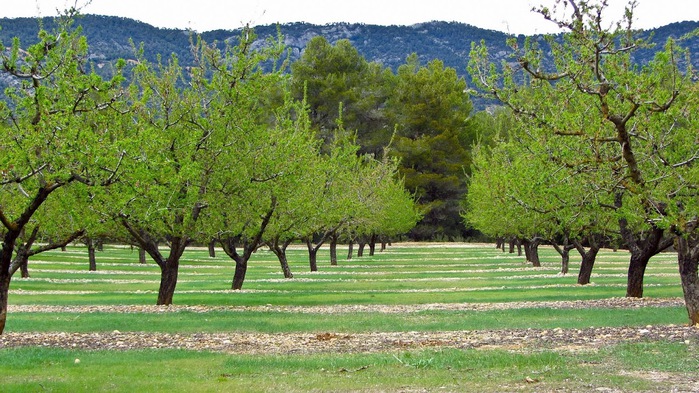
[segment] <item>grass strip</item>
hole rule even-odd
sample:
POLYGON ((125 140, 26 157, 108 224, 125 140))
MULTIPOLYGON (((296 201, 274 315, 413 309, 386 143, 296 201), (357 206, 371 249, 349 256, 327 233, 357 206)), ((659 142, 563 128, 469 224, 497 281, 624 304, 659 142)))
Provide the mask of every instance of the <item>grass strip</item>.
POLYGON ((568 309, 535 308, 481 311, 423 311, 411 313, 343 313, 335 314, 245 311, 212 311, 204 313, 185 311, 158 314, 154 313, 107 313, 103 312, 85 313, 12 313, 7 323, 6 332, 107 332, 114 331, 184 333, 248 332, 271 333, 300 332, 332 332, 349 333, 372 332, 489 330, 506 328, 515 329, 531 329, 580 328, 607 326, 611 327, 680 324, 686 323, 686 310, 682 307, 643 307, 630 309, 608 309, 604 308, 568 309))
POLYGON ((490 392, 513 391, 690 391, 699 386, 695 374, 699 366, 699 357, 696 346, 674 343, 655 342, 622 344, 594 352, 539 351, 526 353, 497 350, 434 350, 371 354, 346 354, 255 356, 175 350, 113 351, 83 351, 43 348, 0 349, 0 373, 3 377, 3 391, 12 392, 130 392, 137 391, 160 392, 178 391, 199 392, 230 391, 262 392, 351 391, 475 391, 490 392))

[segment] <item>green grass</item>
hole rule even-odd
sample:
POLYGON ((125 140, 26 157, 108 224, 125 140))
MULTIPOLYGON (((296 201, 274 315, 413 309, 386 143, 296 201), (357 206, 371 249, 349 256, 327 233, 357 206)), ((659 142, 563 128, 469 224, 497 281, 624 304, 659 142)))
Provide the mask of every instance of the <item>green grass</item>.
POLYGON ((668 391, 673 378, 691 379, 699 366, 698 348, 682 344, 661 343, 624 343, 595 353, 539 351, 526 353, 497 350, 437 350, 371 354, 329 354, 298 356, 256 356, 172 350, 157 350, 120 352, 25 348, 0 351, 0 370, 3 392, 51 392, 127 392, 136 391, 163 392, 172 390, 194 392, 243 391, 248 392, 367 391, 548 391, 565 387, 566 391, 593 391, 601 389, 631 391, 668 391), (653 381, 645 373, 659 368, 667 378, 653 381))
MULTIPOLYGON (((698 390, 699 353, 696 341, 685 344, 660 340, 622 344, 594 351, 455 349, 368 354, 246 355, 172 350, 86 351, 46 348, 0 348, 0 392, 182 391, 205 392, 232 391, 260 392, 353 391, 528 391, 671 391, 675 378, 698 390)), ((487 247, 423 246, 397 246, 371 257, 340 260, 340 266, 329 266, 326 250, 321 251, 318 273, 309 273, 305 249, 289 250, 289 260, 296 279, 284 280, 275 256, 267 251, 258 251, 251 259, 243 292, 229 290, 235 264, 220 252, 217 258, 209 258, 205 250, 186 251, 181 266, 175 301, 176 305, 249 306, 415 305, 437 303, 495 303, 601 299, 624 296, 628 253, 602 250, 596 263, 591 286, 578 286, 575 279, 580 260, 574 256, 567 276, 558 275, 560 258, 551 248, 541 248, 542 268, 533 268, 523 262, 523 258, 487 247)), ((687 323, 684 307, 665 307, 557 309, 533 306, 506 310, 468 311, 425 311, 405 313, 349 312, 334 314, 249 310, 212 310, 201 313, 190 312, 144 313, 10 312, 5 332, 161 332, 165 333, 236 332, 250 333, 331 332, 338 333, 553 328, 572 329, 607 326, 637 326, 687 323)), ((159 281, 159 269, 152 263, 138 265, 136 251, 112 246, 97 254, 98 272, 87 272, 87 250, 72 246, 68 252, 52 251, 30 261, 31 279, 12 279, 10 305, 154 305, 159 281)), ((657 298, 682 297, 674 254, 668 253, 653 257, 647 271, 644 296, 657 298)))
POLYGON ((253 332, 270 333, 293 332, 319 332, 330 331, 348 333, 383 331, 389 332, 410 331, 443 331, 497 329, 508 328, 518 329, 537 328, 545 329, 562 328, 584 328, 592 326, 643 326, 651 324, 677 324, 686 317, 686 310, 681 307, 614 309, 595 308, 576 310, 538 308, 482 311, 424 311, 420 312, 387 314, 373 312, 329 314, 303 314, 287 312, 233 311, 212 311, 204 313, 185 311, 160 314, 150 313, 15 313, 10 315, 6 331, 11 332, 55 331, 75 332, 110 331, 132 331, 180 333, 214 332, 253 332))
MULTIPOLYGON (((535 269, 523 263, 523 257, 488 248, 420 247, 394 247, 373 257, 355 258, 350 261, 341 260, 339 266, 328 266, 327 250, 320 251, 320 272, 312 273, 308 271, 306 250, 300 248, 289 251, 289 260, 296 279, 288 280, 283 279, 276 257, 268 251, 258 251, 251 260, 243 293, 228 292, 234 269, 232 261, 220 252, 217 258, 209 258, 204 250, 187 250, 181 264, 176 303, 196 305, 236 305, 245 306, 266 305, 403 304, 528 301, 576 299, 597 299, 625 295, 625 271, 629 253, 602 251, 593 275, 594 286, 581 287, 575 284, 579 261, 573 258, 568 276, 558 276, 560 258, 552 249, 541 247, 542 268, 535 269)), ((137 263, 137 253, 126 248, 107 248, 105 252, 97 254, 98 272, 87 272, 87 251, 77 246, 67 253, 56 251, 46 253, 30 263, 31 279, 13 279, 10 303, 15 304, 79 305, 84 304, 154 304, 159 280, 159 269, 153 264, 141 265, 137 263)), ((672 254, 662 254, 652 260, 647 272, 645 297, 682 297, 676 265, 672 254)))

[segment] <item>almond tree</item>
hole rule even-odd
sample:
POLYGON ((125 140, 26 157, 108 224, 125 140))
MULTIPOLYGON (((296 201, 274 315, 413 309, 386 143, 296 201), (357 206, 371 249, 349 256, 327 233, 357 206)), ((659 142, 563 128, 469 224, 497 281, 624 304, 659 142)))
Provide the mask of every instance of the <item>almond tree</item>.
POLYGON ((361 180, 358 197, 364 212, 364 218, 355 220, 351 231, 355 233, 365 233, 370 235, 370 255, 374 255, 375 239, 380 236, 391 237, 408 233, 420 221, 423 213, 418 206, 414 197, 404 186, 404 180, 399 173, 399 164, 397 160, 388 159, 386 155, 381 161, 366 157, 364 165, 367 169, 361 180))
POLYGON ((227 225, 237 225, 239 212, 229 210, 232 206, 221 202, 220 194, 237 190, 248 191, 255 182, 266 180, 245 177, 250 167, 255 165, 253 154, 256 146, 268 147, 274 145, 268 134, 259 133, 267 127, 259 116, 264 110, 268 78, 262 70, 262 63, 270 59, 267 47, 253 49, 254 34, 247 29, 242 32, 237 45, 226 45, 222 48, 197 40, 191 48, 196 58, 196 66, 184 69, 175 57, 150 65, 142 56, 134 72, 134 85, 132 89, 134 130, 136 143, 130 147, 128 178, 123 179, 122 185, 108 196, 111 213, 137 245, 145 250, 162 270, 157 305, 167 305, 172 303, 177 281, 179 263, 185 249, 196 240, 207 242, 212 238, 211 227, 205 220, 215 217, 228 217, 227 225), (167 244, 168 254, 161 254, 159 243, 167 244))
POLYGON ((353 189, 357 186, 361 159, 357 154, 358 146, 340 132, 336 135, 329 148, 329 153, 320 155, 320 164, 317 168, 316 173, 317 178, 315 191, 309 198, 312 207, 306 220, 298 229, 301 234, 301 240, 305 242, 309 253, 309 266, 311 271, 317 271, 317 253, 322 246, 327 241, 360 210, 359 201, 354 194, 353 189))
MULTIPOLYGON (((295 102, 287 95, 285 103, 279 107, 268 106, 259 109, 274 112, 274 120, 259 122, 257 127, 250 127, 244 135, 238 133, 232 134, 231 143, 238 147, 221 156, 224 162, 216 172, 213 184, 217 185, 207 215, 214 214, 210 219, 215 238, 220 242, 224 251, 236 264, 231 288, 238 290, 242 288, 251 254, 273 237, 277 246, 285 248, 277 242, 283 237, 286 242, 289 229, 298 223, 299 217, 308 217, 310 194, 314 192, 315 176, 319 150, 315 136, 310 130, 303 104, 295 102)), ((286 276, 291 275, 282 253, 275 252, 279 258, 286 276)))
POLYGON ((80 226, 49 211, 38 214, 58 192, 72 192, 75 188, 109 185, 117 181, 123 156, 120 146, 123 132, 120 103, 122 79, 120 75, 106 81, 89 71, 87 63, 87 44, 79 29, 72 28, 72 20, 75 14, 73 10, 60 17, 56 32, 40 30, 36 44, 24 48, 16 38, 10 47, 0 46, 0 73, 12 81, 0 106, 0 149, 3 153, 0 159, 0 191, 2 195, 0 209, 0 221, 2 225, 2 250, 0 256, 0 333, 4 330, 7 313, 8 290, 14 270, 13 261, 16 253, 33 253, 31 246, 40 232, 39 216, 60 222, 67 229, 63 239, 54 243, 63 243, 81 230, 80 226))
POLYGON ((612 196, 609 206, 617 217, 620 234, 631 254, 626 295, 640 298, 643 294, 643 274, 651 257, 675 242, 679 247, 680 268, 690 317, 693 323, 699 321, 697 291, 687 288, 697 281, 692 241, 697 213, 693 208, 696 188, 695 167, 699 155, 691 141, 696 139, 694 118, 688 113, 694 94, 691 79, 693 74, 680 43, 671 38, 650 63, 638 65, 633 62, 633 53, 650 45, 633 28, 633 12, 638 2, 630 1, 624 15, 615 25, 608 22, 605 1, 556 0, 553 7, 542 7, 537 10, 543 17, 555 23, 565 31, 561 38, 549 37, 544 43, 509 41, 513 48, 514 62, 501 65, 501 71, 487 64, 487 51, 482 47, 475 47, 470 68, 481 87, 513 108, 524 122, 549 131, 545 134, 564 137, 573 155, 555 155, 556 160, 580 171, 595 171, 598 182, 583 192, 601 192, 612 196), (523 91, 537 93, 534 98, 523 91))
MULTIPOLYGON (((542 241, 554 246, 561 256, 561 273, 567 273, 570 250, 576 249, 587 255, 582 244, 610 232, 611 212, 601 207, 607 201, 602 193, 578 193, 576 188, 583 182, 590 184, 589 174, 577 172, 550 159, 553 152, 535 138, 536 131, 531 128, 520 134, 515 130, 510 130, 510 141, 501 141, 491 148, 477 146, 474 150, 474 166, 466 201, 464 218, 469 223, 485 233, 494 236, 538 237, 542 241)), ((587 285, 596 252, 589 254, 587 262, 581 266, 578 283, 587 285)), ((529 261, 536 258, 536 250, 529 250, 527 257, 529 261)))

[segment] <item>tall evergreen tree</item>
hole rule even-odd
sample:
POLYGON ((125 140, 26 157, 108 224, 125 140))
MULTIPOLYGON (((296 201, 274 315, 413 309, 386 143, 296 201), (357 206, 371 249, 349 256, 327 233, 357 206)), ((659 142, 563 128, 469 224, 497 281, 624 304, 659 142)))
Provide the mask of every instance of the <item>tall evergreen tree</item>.
POLYGON ((417 201, 424 213, 424 217, 410 233, 411 238, 422 240, 438 238, 447 239, 457 239, 469 235, 460 218, 460 201, 465 193, 467 173, 470 169, 470 149, 475 137, 475 129, 468 120, 472 107, 464 79, 458 76, 455 70, 444 66, 440 60, 433 60, 425 66, 420 65, 417 55, 410 55, 405 64, 398 69, 395 86, 387 107, 389 120, 396 125, 397 132, 391 154, 400 159, 400 173, 405 179, 405 187, 416 195, 417 201))

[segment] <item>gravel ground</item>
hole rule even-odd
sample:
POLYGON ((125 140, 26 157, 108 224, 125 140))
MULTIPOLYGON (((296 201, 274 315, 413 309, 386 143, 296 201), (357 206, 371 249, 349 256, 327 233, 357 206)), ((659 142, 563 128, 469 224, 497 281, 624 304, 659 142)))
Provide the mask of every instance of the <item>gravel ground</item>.
MULTIPOLYGON (((626 341, 657 340, 683 343, 694 346, 699 345, 699 328, 685 326, 665 325, 638 327, 608 327, 577 329, 521 329, 474 331, 423 332, 379 332, 340 334, 332 332, 267 334, 249 333, 174 334, 118 331, 87 333, 47 332, 37 333, 6 333, 0 336, 0 347, 35 346, 86 349, 110 349, 114 350, 172 348, 226 352, 244 354, 362 353, 438 347, 443 348, 498 348, 512 350, 556 349, 561 350, 592 350, 626 341)), ((67 312, 78 313, 101 312, 142 313, 234 311, 259 311, 305 313, 334 313, 367 312, 403 313, 433 310, 484 310, 544 307, 561 309, 662 307, 683 306, 682 299, 639 299, 613 298, 593 301, 528 302, 502 303, 402 305, 398 306, 358 306, 352 305, 305 307, 260 306, 252 307, 160 306, 10 306, 9 312, 67 312)))
POLYGON ((0 336, 0 347, 34 346, 83 349, 103 349, 116 350, 173 348, 194 350, 226 352, 240 354, 300 354, 323 353, 365 353, 426 348, 470 348, 520 350, 553 349, 558 350, 592 350, 626 341, 648 341, 661 340, 695 346, 699 343, 699 330, 689 326, 664 326, 570 329, 528 329, 472 331, 426 332, 384 332, 351 334, 321 333, 295 333, 273 334, 246 333, 178 334, 131 332, 67 333, 63 332, 31 333, 7 333, 0 336))
POLYGON ((82 313, 97 312, 128 313, 162 313, 187 311, 192 312, 231 311, 285 312, 296 313, 314 313, 331 314, 357 312, 392 313, 405 313, 431 311, 479 311, 536 308, 567 309, 600 308, 611 308, 615 309, 626 308, 655 307, 684 307, 684 301, 680 298, 628 298, 624 297, 594 300, 566 301, 534 302, 478 303, 445 303, 406 305, 344 305, 322 306, 275 306, 271 305, 257 306, 187 306, 177 305, 165 306, 143 305, 75 306, 11 305, 7 308, 10 313, 23 312, 41 312, 45 313, 56 312, 82 313))

